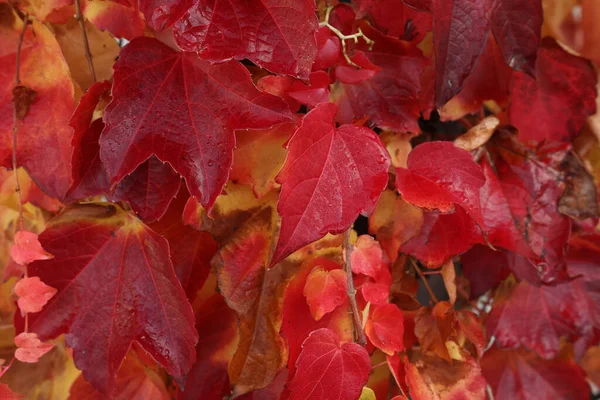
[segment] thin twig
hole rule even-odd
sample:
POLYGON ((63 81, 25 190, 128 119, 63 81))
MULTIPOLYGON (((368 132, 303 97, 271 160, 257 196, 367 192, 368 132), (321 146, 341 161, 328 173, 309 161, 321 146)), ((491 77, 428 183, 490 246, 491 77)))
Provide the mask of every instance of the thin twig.
MULTIPOLYGON (((14 120, 13 125, 13 138, 12 161, 12 165, 15 183, 15 191, 17 194, 19 217, 19 224, 20 230, 23 230, 23 216, 22 197, 20 185, 18 177, 17 150, 18 124, 18 112, 17 108, 18 106, 16 102, 13 103, 13 116, 14 120)), ((19 86, 21 82, 20 79, 20 73, 21 51, 25 33, 29 22, 27 14, 26 13, 23 22, 23 27, 20 34, 17 46, 16 59, 15 84, 15 88, 19 86)))
POLYGON ((352 312, 354 329, 356 337, 356 342, 364 347, 367 342, 363 329, 355 295, 356 295, 356 291, 354 287, 351 264, 352 246, 350 243, 350 237, 352 229, 351 226, 344 234, 344 247, 346 259, 345 264, 345 268, 347 276, 347 292, 352 312))
POLYGON ((428 282, 426 278, 422 272, 413 258, 409 258, 413 267, 423 282, 432 300, 437 304, 439 301, 435 295, 428 282))
POLYGON ((358 39, 361 38, 369 45, 369 50, 371 50, 375 42, 369 38, 364 34, 359 27, 356 34, 347 35, 343 34, 340 30, 330 24, 329 21, 330 15, 333 8, 332 6, 327 7, 325 18, 324 21, 320 22, 319 26, 325 26, 339 38, 342 46, 342 51, 343 55, 347 62, 349 64, 357 68, 361 68, 351 60, 347 53, 346 40, 352 40, 356 43, 358 43, 358 39))
POLYGON ((92 77, 94 83, 97 81, 94 67, 92 59, 92 55, 90 49, 86 30, 83 17, 81 13, 80 0, 75 0, 76 12, 75 17, 79 24, 80 28, 82 32, 84 42, 85 52, 89 67, 92 77))
MULTIPOLYGON (((19 118, 18 113, 19 101, 13 101, 13 116, 14 120, 13 129, 12 165, 15 183, 15 192, 17 193, 17 197, 19 216, 19 226, 21 231, 24 230, 23 215, 22 197, 20 185, 18 177, 17 148, 18 128, 19 118)), ((20 73, 21 51, 25 33, 29 22, 27 13, 25 14, 23 22, 23 27, 20 34, 17 46, 15 69, 15 88, 20 87, 20 73)), ((28 332, 28 314, 25 313, 24 331, 28 332)), ((28 277, 27 267, 25 267, 24 276, 28 277)), ((11 363, 3 372, 4 373, 12 364, 12 360, 11 363)))

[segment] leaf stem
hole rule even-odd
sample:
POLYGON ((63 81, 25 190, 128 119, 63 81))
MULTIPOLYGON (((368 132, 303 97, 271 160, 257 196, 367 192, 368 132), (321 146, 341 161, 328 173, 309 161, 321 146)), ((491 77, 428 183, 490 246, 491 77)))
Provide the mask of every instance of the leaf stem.
POLYGON ((359 27, 355 34, 347 35, 343 34, 340 30, 330 24, 329 21, 330 16, 333 6, 329 6, 326 10, 326 13, 324 21, 320 22, 319 26, 325 26, 339 38, 342 46, 342 52, 345 59, 347 63, 357 68, 361 68, 351 60, 347 53, 346 40, 352 40, 356 43, 358 43, 358 39, 361 38, 369 45, 369 49, 371 50, 375 42, 369 38, 364 34, 359 27))
POLYGON ((415 261, 411 256, 410 258, 411 264, 423 282, 432 300, 437 304, 439 301, 435 295, 428 282, 427 279, 415 261))
POLYGON ((351 264, 352 246, 350 243, 350 238, 352 227, 350 227, 344 234, 345 266, 347 277, 347 293, 351 308, 351 312, 352 312, 354 329, 357 343, 363 346, 365 346, 367 342, 363 329, 358 308, 356 301, 356 290, 354 287, 351 264))
POLYGON ((95 71, 92 59, 92 55, 90 50, 89 43, 86 30, 84 20, 81 11, 80 0, 75 0, 76 12, 75 17, 79 24, 80 28, 82 32, 84 43, 86 57, 94 84, 97 80, 95 71))
MULTIPOLYGON (((23 216, 22 197, 20 185, 18 177, 17 148, 18 126, 18 111, 17 109, 18 105, 16 101, 13 101, 13 133, 12 166, 15 183, 15 191, 17 195, 19 217, 19 224, 20 230, 23 230, 23 216)), ((20 84, 20 71, 21 51, 25 33, 29 22, 27 13, 25 15, 23 22, 23 27, 20 34, 17 46, 16 58, 15 85, 16 89, 20 84)))

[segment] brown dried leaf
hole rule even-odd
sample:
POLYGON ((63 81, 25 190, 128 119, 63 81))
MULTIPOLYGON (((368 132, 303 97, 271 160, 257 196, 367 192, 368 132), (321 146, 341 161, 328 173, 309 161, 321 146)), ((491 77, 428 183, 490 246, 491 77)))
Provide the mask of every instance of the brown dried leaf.
POLYGON ((598 201, 597 190, 593 177, 586 169, 573 153, 568 153, 561 165, 561 167, 565 173, 566 184, 566 188, 559 202, 558 211, 572 218, 581 220, 600 216, 600 209, 598 201))
POLYGON ((34 101, 37 95, 36 91, 27 87, 23 85, 18 85, 13 88, 12 93, 13 97, 12 101, 14 106, 16 110, 16 116, 18 120, 23 121, 28 112, 31 105, 34 101))

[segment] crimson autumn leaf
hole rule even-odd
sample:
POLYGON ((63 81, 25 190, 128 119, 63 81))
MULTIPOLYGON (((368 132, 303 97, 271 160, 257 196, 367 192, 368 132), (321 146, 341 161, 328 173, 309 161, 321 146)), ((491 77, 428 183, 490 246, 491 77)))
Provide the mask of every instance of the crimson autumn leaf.
POLYGON ((363 50, 368 61, 382 69, 370 78, 354 84, 338 82, 332 89, 332 101, 337 104, 340 109, 338 119, 340 123, 350 123, 356 117, 360 118, 365 116, 369 118, 379 127, 402 131, 419 132, 418 120, 420 113, 419 91, 421 90, 420 76, 427 63, 427 59, 423 55, 420 49, 414 44, 383 35, 364 22, 358 26, 371 39, 375 41, 373 48, 369 51, 366 46, 357 48, 363 50))
POLYGON ((476 225, 471 217, 459 206, 453 214, 442 214, 438 212, 427 212, 423 214, 423 223, 418 234, 414 236, 400 247, 400 251, 404 253, 409 254, 417 258, 427 266, 433 268, 438 267, 448 261, 451 257, 462 253, 466 251, 475 244, 484 242, 480 228, 476 225))
POLYGON ((542 2, 538 0, 488 0, 488 11, 492 31, 507 65, 516 70, 535 76, 535 68, 537 55, 541 37, 541 28, 543 19, 542 2))
POLYGON ((376 134, 368 128, 351 125, 343 125, 339 128, 335 128, 335 116, 338 108, 330 102, 318 106, 306 115, 288 143, 288 155, 284 166, 277 179, 282 185, 277 210, 282 217, 280 235, 272 258, 271 266, 300 248, 322 237, 327 233, 341 233, 347 229, 360 213, 369 214, 373 209, 388 180, 387 172, 390 164, 390 157, 376 134))
POLYGON ((285 293, 283 308, 283 322, 280 333, 286 340, 289 348, 288 365, 290 380, 296 374, 296 362, 301 351, 302 344, 311 331, 323 328, 334 330, 343 342, 352 340, 352 320, 347 305, 339 307, 327 314, 317 321, 313 317, 310 310, 303 292, 309 274, 317 265, 327 271, 339 270, 341 266, 337 263, 326 258, 317 258, 304 263, 291 281, 285 293))
POLYGON ((501 399, 513 399, 524 400, 533 398, 542 399, 585 400, 590 398, 590 387, 586 381, 584 371, 571 359, 561 357, 554 359, 544 359, 531 352, 522 349, 506 350, 494 347, 485 353, 480 362, 483 374, 493 391, 494 398, 501 399))
POLYGON ((196 360, 189 373, 184 387, 179 389, 176 396, 176 400, 221 399, 230 393, 229 377, 227 369, 231 351, 223 351, 222 348, 232 348, 231 344, 236 342, 238 338, 237 331, 237 318, 233 310, 229 308, 220 294, 215 293, 203 300, 201 306, 196 313, 196 327, 202 339, 196 346, 196 360))
POLYGON ((189 195, 183 188, 178 195, 171 203, 165 214, 157 221, 149 225, 154 231, 162 235, 168 240, 171 259, 176 274, 189 300, 193 302, 199 289, 204 285, 211 269, 210 261, 217 251, 217 244, 208 232, 202 232, 183 223, 182 214, 189 195))
POLYGON ((433 29, 434 37, 436 78, 435 83, 435 104, 439 108, 445 104, 461 90, 465 80, 472 70, 485 47, 489 28, 489 23, 486 17, 485 1, 477 0, 431 0, 431 10, 433 17, 433 29))
POLYGON ((94 83, 82 97, 70 120, 70 124, 74 131, 72 142, 73 149, 72 158, 72 182, 65 199, 68 202, 76 199, 98 195, 109 187, 108 177, 100 158, 98 140, 105 124, 99 119, 94 119, 97 110, 104 107, 110 92, 111 84, 108 80, 94 83))
POLYGON ((455 210, 455 204, 461 206, 478 225, 483 226, 483 219, 479 197, 479 191, 485 182, 485 177, 469 152, 455 146, 450 142, 427 142, 416 147, 408 156, 408 168, 396 168, 396 186, 405 201, 427 210, 438 210, 444 213, 449 213, 455 210))
POLYGON ((382 304, 374 307, 367 320, 365 327, 365 332, 370 341, 378 348, 382 350, 385 354, 391 355, 404 349, 403 339, 404 331, 404 317, 402 312, 395 304, 382 304))
POLYGON ((8 385, 1 383, 0 384, 0 398, 4 399, 5 400, 19 400, 23 398, 24 396, 20 394, 15 393, 10 389, 8 385))
MULTIPOLYGON (((49 29, 35 20, 26 30, 20 57, 20 84, 36 92, 36 96, 22 122, 18 122, 17 160, 20 166, 24 167, 43 191, 55 198, 63 198, 71 182, 71 147, 72 129, 67 125, 74 108, 74 90, 67 64, 55 38, 49 29)), ((0 7, 0 34, 3 38, 0 42, 0 120, 0 165, 8 168, 12 168, 12 150, 13 108, 11 93, 15 84, 16 52, 23 21, 3 3, 0 7)))
POLYGON ((106 126, 100 138, 100 155, 113 184, 117 183, 154 153, 162 162, 169 162, 174 169, 185 178, 190 192, 205 206, 210 208, 226 182, 232 162, 235 129, 259 129, 291 120, 291 114, 285 103, 274 96, 259 92, 252 83, 248 71, 239 63, 234 61, 212 65, 199 59, 195 54, 177 52, 152 38, 136 38, 123 49, 115 66, 114 83, 112 91, 113 101, 107 106, 104 116, 106 126))
MULTIPOLYGON (((563 192, 563 187, 552 161, 547 161, 543 151, 532 152, 527 148, 515 142, 514 137, 501 130, 494 135, 488 149, 491 156, 491 163, 487 160, 481 161, 486 181, 481 190, 481 201, 483 205, 484 227, 490 244, 504 248, 529 259, 537 268, 537 276, 547 283, 555 279, 564 271, 564 257, 567 243, 571 230, 571 220, 558 212, 558 201, 563 192)), ((564 151, 560 150, 551 154, 561 159, 564 151)))
POLYGON ((596 110, 596 88, 597 76, 590 62, 580 57, 575 56, 562 49, 558 43, 552 38, 545 38, 542 42, 538 55, 535 72, 536 78, 520 72, 515 72, 511 84, 511 98, 508 110, 510 122, 519 129, 519 138, 523 141, 533 140, 540 141, 544 139, 568 142, 578 134, 584 126, 588 116, 594 114, 596 110))
POLYGON ((291 111, 297 111, 302 104, 313 107, 320 103, 327 103, 330 95, 329 91, 330 79, 328 74, 323 71, 317 71, 310 74, 308 85, 301 81, 288 76, 281 76, 271 75, 263 77, 257 82, 257 86, 264 91, 283 98, 289 104, 291 111))
POLYGON ((178 379, 187 373, 195 359, 194 346, 197 340, 192 310, 176 277, 169 256, 168 242, 117 206, 106 204, 85 204, 68 208, 50 223, 40 237, 41 244, 56 255, 52 260, 36 262, 29 266, 30 276, 38 276, 47 284, 57 289, 57 293, 40 313, 30 315, 30 329, 44 340, 66 333, 66 344, 72 348, 76 365, 81 369, 87 380, 103 393, 110 393, 115 385, 115 375, 132 342, 137 341, 170 373, 178 379))
POLYGON ((432 26, 432 16, 428 13, 419 11, 406 5, 402 0, 356 0, 352 2, 355 6, 359 15, 365 13, 371 17, 376 28, 386 35, 398 37, 404 40, 419 43, 424 37, 427 32, 431 30, 432 26))
POLYGON ((132 209, 146 222, 151 222, 162 217, 166 211, 169 205, 178 192, 181 184, 181 179, 178 174, 174 172, 170 165, 163 163, 152 155, 148 160, 137 167, 134 172, 128 175, 121 180, 110 197, 113 202, 122 201, 128 202, 132 209))
MULTIPOLYGON (((259 66, 272 72, 296 76, 302 79, 308 78, 317 48, 314 34, 318 26, 313 0, 253 0, 249 1, 235 0, 224 2, 205 0, 196 0, 183 15, 174 22, 173 31, 177 45, 185 51, 198 52, 201 58, 213 61, 222 61, 234 58, 239 59, 247 58, 259 66)), ((152 4, 158 9, 151 7, 143 8, 149 21, 156 21, 159 26, 164 18, 164 8, 177 12, 180 5, 174 2, 166 2, 167 4, 152 4)))
POLYGON ((587 263, 586 267, 578 270, 574 262, 572 274, 580 276, 576 279, 551 286, 547 285, 536 286, 522 281, 515 286, 513 281, 509 279, 498 289, 492 310, 486 322, 486 329, 489 335, 495 337, 498 344, 504 347, 515 347, 523 345, 546 358, 555 356, 559 350, 560 340, 563 336, 575 341, 575 350, 582 355, 585 349, 596 340, 600 331, 600 310, 598 306, 597 263, 587 263))
POLYGON ((297 372, 290 384, 290 400, 306 400, 316 398, 326 400, 337 400, 358 398, 367 381, 370 370, 370 360, 367 351, 360 345, 353 343, 340 344, 337 334, 328 328, 322 328, 312 332, 304 342, 302 351, 297 361, 297 372))
MULTIPOLYGON (((439 111, 441 120, 458 120, 467 114, 475 114, 479 112, 485 101, 492 100, 502 107, 508 105, 510 84, 513 74, 513 70, 503 61, 503 57, 495 39, 491 35, 488 39, 487 44, 476 65, 464 82, 462 90, 443 106, 439 111)), ((430 93, 426 93, 429 105, 426 109, 433 108, 433 88, 431 88, 430 93)))

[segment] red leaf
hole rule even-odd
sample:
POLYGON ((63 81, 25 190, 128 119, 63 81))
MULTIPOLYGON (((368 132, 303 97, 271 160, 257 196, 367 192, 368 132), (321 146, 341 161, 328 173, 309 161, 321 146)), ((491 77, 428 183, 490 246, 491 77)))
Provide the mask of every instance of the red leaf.
POLYGON ((319 320, 326 314, 334 310, 339 306, 345 303, 347 298, 346 287, 347 289, 347 276, 344 270, 338 269, 327 271, 321 267, 317 267, 311 271, 307 278, 303 293, 306 298, 307 303, 315 320, 319 320))
POLYGON ((492 144, 494 149, 500 151, 499 156, 493 157, 494 170, 486 161, 481 164, 487 181, 481 191, 481 202, 484 206, 483 212, 485 229, 489 242, 528 258, 537 268, 536 275, 545 282, 554 281, 563 271, 566 246, 571 230, 571 220, 558 212, 557 205, 558 201, 563 192, 563 187, 552 164, 543 162, 544 153, 531 154, 526 148, 519 148, 504 137, 495 137, 492 144), (542 161, 531 160, 534 156, 542 161))
POLYGON ((152 38, 136 38, 123 49, 115 66, 114 84, 112 92, 113 100, 106 109, 105 116, 106 127, 100 139, 100 154, 113 184, 122 179, 153 154, 163 162, 169 162, 173 168, 185 178, 190 193, 209 209, 221 191, 231 168, 234 143, 234 130, 245 128, 251 129, 262 128, 291 120, 291 114, 282 100, 268 94, 260 93, 251 83, 249 73, 240 63, 232 62, 212 65, 198 59, 197 55, 189 53, 178 53, 152 38), (135 123, 131 122, 130 115, 137 115, 135 123))
MULTIPOLYGON (((18 125, 17 158, 19 166, 23 166, 44 192, 56 198, 62 198, 71 184, 71 148, 72 130, 67 123, 75 107, 73 85, 67 64, 55 37, 47 27, 36 21, 26 29, 20 56, 20 73, 21 85, 35 91, 35 98, 24 118, 18 125)), ((6 8, 2 8, 3 23, 0 27, 0 54, 2 54, 2 70, 0 77, 0 165, 12 169, 13 105, 11 101, 11 93, 15 85, 16 53, 19 36, 23 26, 21 19, 6 8)))
POLYGON ((288 76, 281 76, 271 75, 263 77, 257 82, 257 86, 262 90, 266 92, 283 98, 293 111, 297 111, 301 104, 314 108, 317 104, 329 102, 329 89, 330 79, 327 73, 320 71, 310 73, 309 82, 309 86, 301 81, 288 76))
POLYGON ((25 396, 13 392, 8 385, 1 383, 0 384, 0 398, 3 400, 19 400, 23 398, 25 396))
POLYGON ((383 304, 375 307, 370 314, 365 326, 365 333, 371 342, 385 353, 391 355, 404 349, 403 337, 404 333, 404 317, 402 312, 395 304, 383 304))
POLYGON ((383 252, 378 242, 368 235, 362 235, 358 237, 351 254, 351 264, 353 273, 358 274, 363 274, 371 277, 376 278, 380 275, 381 271, 385 266, 383 259, 383 252))
POLYGON ((371 78, 355 84, 338 84, 333 88, 332 99, 340 108, 338 119, 341 123, 350 123, 356 117, 368 116, 378 127, 402 131, 419 132, 418 120, 420 113, 419 93, 421 89, 420 76, 428 61, 419 49, 413 44, 383 35, 372 28, 367 24, 361 24, 360 29, 375 43, 371 51, 364 49, 370 63, 380 67, 381 71, 377 73, 371 78))
POLYGON ((170 165, 163 163, 153 156, 136 168, 134 172, 124 178, 117 186, 111 197, 112 202, 123 201, 128 202, 132 209, 146 222, 151 222, 162 217, 173 199, 178 193, 181 182, 181 178, 173 170, 170 165))
POLYGON ((341 43, 338 37, 332 34, 331 30, 327 27, 319 27, 315 35, 317 44, 317 52, 315 60, 312 67, 313 71, 325 70, 331 67, 339 60, 341 52, 341 43))
POLYGON ((10 250, 11 257, 17 264, 26 265, 37 260, 47 260, 53 258, 53 255, 44 250, 38 239, 38 235, 34 233, 22 230, 16 233, 14 237, 14 242, 10 250))
POLYGON ((424 213, 424 219, 423 224, 419 233, 401 246, 400 251, 412 255, 420 260, 428 267, 436 267, 440 266, 446 262, 452 257, 462 253, 469 249, 472 245, 483 241, 480 229, 467 214, 462 207, 458 206, 453 214, 424 213))
POLYGON ((221 295, 217 293, 206 299, 196 316, 196 327, 202 340, 196 346, 196 362, 192 367, 187 377, 184 389, 178 389, 176 400, 221 399, 229 394, 230 388, 227 367, 231 355, 222 349, 228 348, 237 341, 237 315, 229 308, 221 295))
POLYGON ((40 311, 55 294, 57 290, 45 284, 37 277, 25 277, 17 282, 14 288, 15 295, 18 297, 18 305, 22 312, 27 313, 35 313, 40 311))
POLYGON ((183 188, 160 220, 151 224, 151 228, 156 232, 162 235, 168 240, 171 259, 177 277, 183 287, 188 299, 193 302, 199 289, 204 285, 211 269, 210 263, 218 248, 217 244, 210 234, 206 232, 201 232, 183 223, 182 214, 189 195, 183 188))
POLYGON ((180 378, 187 373, 195 358, 194 347, 198 337, 193 325, 194 317, 184 292, 175 275, 169 256, 169 248, 165 239, 153 232, 135 218, 113 205, 101 204, 88 204, 71 207, 50 222, 40 239, 49 250, 55 253, 54 259, 29 265, 30 276, 38 276, 46 283, 56 288, 58 292, 39 314, 30 317, 30 328, 45 340, 66 333, 66 342, 73 350, 76 365, 96 388, 104 393, 111 392, 115 383, 115 375, 132 342, 137 341, 173 376, 180 378))
MULTIPOLYGON (((487 44, 476 65, 464 82, 463 89, 439 110, 441 120, 445 121, 450 120, 458 120, 467 114, 477 114, 481 109, 485 101, 492 100, 502 107, 507 105, 509 98, 509 88, 513 72, 511 68, 507 66, 503 59, 502 55, 495 39, 491 35, 488 39, 487 44)), ((433 88, 431 88, 431 93, 427 95, 429 104, 433 104, 433 88)))
POLYGON ((361 0, 353 2, 353 5, 357 3, 361 10, 368 12, 372 19, 376 28, 386 35, 398 37, 404 40, 419 43, 424 37, 426 33, 432 29, 432 19, 430 13, 420 12, 408 6, 401 0, 361 0))
POLYGON ((148 26, 157 31, 162 31, 169 28, 178 20, 179 20, 188 9, 193 6, 194 0, 139 0, 139 6, 141 11, 144 15, 148 26))
POLYGON ((396 186, 405 201, 427 210, 438 210, 444 213, 449 213, 455 210, 454 204, 460 205, 478 225, 483 226, 483 219, 479 197, 479 191, 485 182, 485 177, 469 152, 454 146, 452 142, 428 142, 420 145, 408 154, 408 169, 400 168, 396 169, 396 186))
POLYGON ((14 341, 17 348, 15 352, 15 358, 21 362, 30 363, 37 363, 42 356, 51 350, 55 346, 51 343, 42 343, 38 338, 38 334, 23 332, 15 337, 14 341))
POLYGON ((272 72, 296 76, 302 79, 307 79, 316 54, 317 48, 314 34, 319 25, 315 13, 315 3, 311 0, 288 0, 283 2, 276 0, 263 0, 218 2, 207 0, 197 0, 173 26, 175 39, 180 48, 186 51, 198 52, 201 58, 216 61, 221 61, 233 58, 240 59, 247 58, 259 66, 272 72))
POLYGON ((523 349, 503 350, 494 347, 487 352, 480 361, 483 374, 493 391, 494 398, 501 399, 527 399, 586 400, 590 398, 590 388, 581 369, 574 361, 567 359, 544 360, 536 355, 523 349))
POLYGON ((302 351, 298 359, 297 372, 290 384, 290 400, 306 400, 316 398, 326 400, 354 399, 359 397, 363 387, 367 382, 370 370, 370 360, 367 351, 360 345, 353 343, 340 344, 337 334, 333 330, 322 328, 312 332, 304 342, 302 351))
POLYGON ((510 282, 506 282, 499 290, 496 296, 492 310, 486 322, 486 330, 490 336, 495 336, 497 343, 504 347, 515 347, 523 345, 535 351, 546 359, 554 356, 559 352, 560 338, 564 336, 573 339, 582 338, 581 346, 587 346, 586 341, 590 339, 600 327, 600 309, 598 305, 598 289, 593 285, 586 285, 586 277, 581 277, 573 281, 550 286, 544 285, 537 287, 522 281, 513 288, 510 282))
POLYGON ((277 179, 282 185, 277 211, 282 217, 281 229, 278 241, 271 263, 273 265, 300 248, 322 237, 327 233, 340 233, 346 230, 357 217, 359 213, 369 214, 373 209, 388 180, 387 172, 390 164, 389 155, 375 133, 368 128, 346 124, 336 129, 334 120, 337 109, 335 105, 328 103, 317 106, 304 117, 300 126, 293 135, 288 144, 289 152, 284 166, 277 179))
POLYGON ((484 245, 476 245, 460 256, 462 266, 464 275, 469 281, 470 293, 470 299, 475 299, 486 293, 487 291, 496 287, 505 279, 507 278, 511 271, 508 267, 512 261, 525 260, 511 253, 503 251, 495 251, 484 245))
POLYGON ((307 278, 314 267, 319 266, 328 271, 340 269, 340 265, 326 258, 317 258, 304 264, 289 284, 284 297, 283 310, 283 324, 281 328, 281 335, 286 339, 289 349, 288 362, 289 378, 293 377, 296 371, 296 362, 300 353, 302 344, 311 331, 323 328, 333 329, 343 342, 352 340, 352 322, 347 306, 338 307, 333 311, 325 315, 317 322, 313 318, 303 293, 307 278))
POLYGON ((539 0, 492 0, 489 12, 490 23, 493 34, 504 57, 505 63, 512 68, 534 76, 537 52, 541 36, 541 28, 543 19, 542 4, 539 0))
POLYGON ((100 119, 93 120, 94 114, 102 99, 108 97, 111 86, 109 81, 95 82, 82 97, 70 120, 70 124, 74 130, 72 143, 73 147, 72 162, 72 177, 73 181, 66 197, 67 202, 81 198, 94 196, 102 193, 109 187, 108 176, 100 160, 98 139, 104 127, 104 122, 100 119))
POLYGON ((592 66, 587 60, 570 54, 564 50, 551 38, 545 38, 542 42, 538 55, 535 72, 536 78, 530 76, 520 72, 515 72, 511 85, 511 100, 508 111, 510 122, 519 129, 519 138, 524 141, 531 140, 540 141, 545 139, 568 142, 579 133, 586 123, 586 118, 596 112, 596 88, 597 76, 592 66))
POLYGON ((489 24, 485 14, 485 2, 478 0, 432 0, 431 9, 433 16, 433 29, 434 35, 436 72, 435 89, 435 104, 439 108, 445 104, 461 90, 465 80, 472 70, 485 47, 489 28, 489 24))

